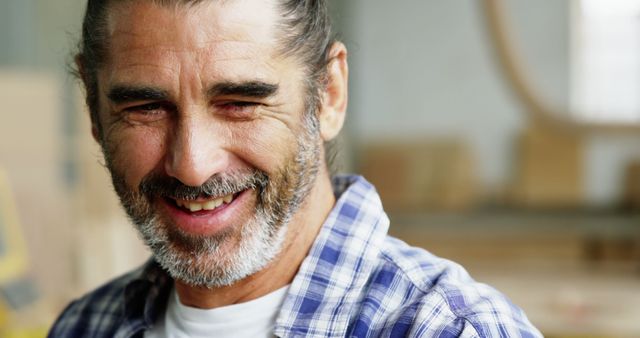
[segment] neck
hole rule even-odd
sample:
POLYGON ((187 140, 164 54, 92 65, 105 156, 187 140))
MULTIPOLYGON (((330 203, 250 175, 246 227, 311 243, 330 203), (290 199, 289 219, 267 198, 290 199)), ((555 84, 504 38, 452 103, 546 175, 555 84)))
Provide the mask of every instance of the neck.
POLYGON ((217 288, 194 287, 178 280, 174 283, 182 304, 192 307, 207 309, 245 302, 261 297, 291 283, 304 259, 307 255, 322 225, 333 207, 335 200, 330 179, 327 171, 321 169, 309 194, 298 210, 289 221, 286 237, 280 253, 272 262, 260 271, 246 278, 228 286, 217 288))

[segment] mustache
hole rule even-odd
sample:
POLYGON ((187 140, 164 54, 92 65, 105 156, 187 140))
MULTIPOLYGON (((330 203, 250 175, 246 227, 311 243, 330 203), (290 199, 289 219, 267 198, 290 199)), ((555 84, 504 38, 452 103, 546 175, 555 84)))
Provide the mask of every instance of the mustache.
POLYGON ((260 193, 268 186, 269 179, 267 174, 257 169, 247 171, 236 171, 225 173, 215 174, 200 186, 189 186, 184 184, 176 178, 161 174, 155 173, 151 173, 144 178, 139 185, 139 191, 147 197, 160 197, 185 200, 194 200, 200 198, 214 198, 237 193, 249 189, 255 189, 260 193))

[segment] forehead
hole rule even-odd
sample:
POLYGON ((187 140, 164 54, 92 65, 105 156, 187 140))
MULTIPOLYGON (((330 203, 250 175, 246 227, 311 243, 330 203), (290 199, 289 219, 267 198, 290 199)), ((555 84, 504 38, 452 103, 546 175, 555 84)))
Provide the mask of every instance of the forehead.
POLYGON ((278 10, 274 0, 206 0, 193 4, 179 4, 161 5, 149 0, 115 2, 109 9, 107 20, 108 51, 107 62, 117 63, 118 68, 128 68, 149 65, 161 66, 188 55, 197 64, 209 63, 205 66, 224 72, 226 63, 231 61, 235 63, 234 71, 238 72, 238 64, 244 62, 254 66, 262 60, 266 62, 277 55, 278 47, 277 29, 278 25, 278 10))
POLYGON ((274 40, 274 30, 278 19, 276 5, 273 0, 206 0, 187 3, 177 0, 167 4, 160 4, 152 0, 130 0, 116 2, 111 5, 108 12, 107 23, 108 35, 113 36, 119 33, 126 33, 134 36, 148 37, 173 31, 172 38, 182 38, 177 41, 203 46, 216 38, 227 38, 265 40, 274 40), (181 33, 189 33, 180 37, 181 33))

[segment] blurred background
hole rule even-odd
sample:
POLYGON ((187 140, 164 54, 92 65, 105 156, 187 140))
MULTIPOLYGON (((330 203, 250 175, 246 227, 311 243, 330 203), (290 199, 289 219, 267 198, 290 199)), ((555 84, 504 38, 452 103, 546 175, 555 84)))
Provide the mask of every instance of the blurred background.
MULTIPOLYGON (((336 172, 360 172, 377 186, 391 219, 391 234, 463 264, 477 280, 497 286, 526 311, 534 324, 548 337, 640 337, 640 100, 640 0, 433 0, 427 1, 335 0, 331 3, 337 30, 350 51, 350 100, 348 120, 337 149, 336 172)), ((89 123, 77 82, 66 72, 81 24, 84 0, 0 0, 0 242, 0 337, 42 337, 54 318, 70 300, 146 260, 148 255, 117 204, 98 150, 90 136, 89 123)))

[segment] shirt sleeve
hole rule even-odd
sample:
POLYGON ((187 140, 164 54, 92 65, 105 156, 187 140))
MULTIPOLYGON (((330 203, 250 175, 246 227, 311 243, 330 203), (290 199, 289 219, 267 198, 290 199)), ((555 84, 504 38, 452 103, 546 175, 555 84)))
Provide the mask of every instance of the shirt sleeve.
POLYGON ((72 302, 65 308, 61 314, 54 323, 49 332, 46 338, 80 337, 81 335, 79 328, 77 328, 79 320, 78 302, 77 300, 72 302))
POLYGON ((440 301, 436 301, 432 298, 420 304, 414 319, 414 325, 409 333, 408 337, 431 337, 502 338, 538 338, 543 336, 531 323, 521 309, 513 304, 507 297, 487 285, 476 283, 468 286, 468 290, 452 289, 443 289, 437 290, 436 295, 440 297, 440 301))

